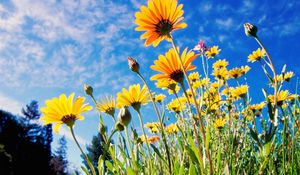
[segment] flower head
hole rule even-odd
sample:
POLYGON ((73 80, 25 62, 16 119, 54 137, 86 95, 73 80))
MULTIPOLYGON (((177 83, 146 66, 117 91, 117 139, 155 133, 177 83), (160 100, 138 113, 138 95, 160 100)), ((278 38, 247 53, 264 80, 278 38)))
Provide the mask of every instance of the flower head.
POLYGON ((205 54, 207 57, 208 58, 213 58, 217 55, 218 55, 221 50, 222 49, 218 49, 218 46, 214 46, 212 47, 207 49, 207 52, 206 50, 205 54))
MULTIPOLYGON (((182 112, 185 108, 185 105, 182 100, 178 99, 176 99, 172 100, 168 105, 167 103, 167 108, 168 110, 173 112, 178 113, 182 112)), ((183 98, 182 98, 182 99, 186 100, 183 98)))
POLYGON ((161 103, 166 96, 163 94, 159 94, 154 96, 154 101, 160 103, 161 103))
POLYGON ((68 97, 67 98, 65 94, 61 94, 58 98, 53 98, 50 100, 46 100, 45 105, 46 103, 46 106, 41 108, 41 111, 43 115, 40 119, 42 121, 46 124, 55 123, 54 127, 54 131, 57 133, 61 124, 65 124, 71 128, 74 124, 76 120, 83 120, 84 118, 81 114, 92 109, 92 106, 90 106, 86 104, 84 104, 85 99, 86 98, 78 96, 74 101, 74 93, 73 93, 68 97))
MULTIPOLYGON (((282 91, 278 92, 276 101, 278 106, 284 105, 283 104, 283 102, 287 100, 288 100, 289 95, 289 91, 287 90, 282 91)), ((272 104, 273 102, 274 104, 274 95, 269 95, 268 97, 272 104)))
POLYGON ((215 128, 220 129, 222 129, 224 126, 226 122, 226 120, 221 118, 219 118, 215 120, 214 124, 213 124, 215 128))
POLYGON ((246 85, 241 85, 241 86, 234 88, 231 93, 232 93, 233 97, 237 98, 241 97, 240 98, 246 97, 245 96, 248 91, 248 86, 246 85))
POLYGON ((283 77, 284 81, 285 81, 289 82, 290 80, 294 75, 295 74, 291 71, 289 72, 284 73, 283 77))
POLYGON ((245 23, 244 26, 245 34, 250 37, 252 36, 253 37, 257 37, 257 31, 258 31, 257 27, 249 23, 245 23))
POLYGON ((173 123, 169 125, 165 128, 166 133, 171 134, 176 133, 174 134, 178 133, 179 130, 176 124, 173 123))
POLYGON ((229 78, 228 71, 225 67, 223 67, 219 69, 214 69, 213 74, 214 75, 216 79, 225 80, 227 80, 229 78))
MULTIPOLYGON (((154 61, 154 65, 151 66, 151 70, 152 69, 161 73, 162 74, 157 74, 151 77, 151 80, 168 80, 170 79, 175 81, 176 82, 182 82, 184 78, 184 74, 181 68, 180 62, 177 57, 174 49, 172 48, 164 55, 160 55, 158 59, 154 61)), ((198 55, 191 51, 187 51, 187 47, 182 53, 181 55, 181 59, 185 70, 188 71, 194 70, 197 67, 193 65, 192 66, 192 62, 198 55)))
POLYGON ((130 69, 134 72, 139 73, 139 67, 140 69, 138 62, 134 59, 132 57, 128 57, 128 65, 130 69))
POLYGON ((234 68, 229 71, 229 76, 232 78, 236 79, 246 74, 250 69, 250 67, 248 66, 243 66, 239 68, 234 68))
POLYGON ((198 72, 193 72, 189 74, 188 78, 193 82, 195 82, 200 79, 200 76, 198 72))
POLYGON ((198 52, 202 53, 208 50, 207 49, 207 48, 204 41, 201 40, 193 49, 194 51, 198 51, 198 52))
POLYGON ((111 96, 108 96, 101 98, 97 104, 96 108, 101 112, 108 114, 113 116, 115 112, 116 107, 116 103, 115 99, 111 96))
POLYGON ((213 64, 213 68, 216 69, 220 69, 225 67, 225 69, 228 64, 229 64, 228 61, 227 62, 224 58, 223 60, 218 60, 213 64))
POLYGON ((84 84, 84 90, 86 94, 91 96, 92 94, 93 96, 93 89, 90 85, 84 84))
POLYGON ((122 107, 125 106, 132 106, 135 110, 139 111, 141 105, 144 105, 148 103, 149 93, 148 94, 145 84, 141 89, 140 84, 133 84, 135 85, 131 85, 128 90, 124 88, 123 87, 122 92, 117 93, 117 98, 118 106, 122 107))
POLYGON ((155 47, 164 39, 170 40, 170 33, 174 30, 185 28, 187 25, 186 23, 182 22, 183 18, 182 16, 184 12, 182 9, 183 5, 182 4, 178 5, 176 0, 148 0, 148 6, 141 6, 140 11, 135 13, 136 18, 135 23, 138 25, 135 30, 140 31, 145 31, 145 33, 140 36, 140 39, 146 39, 145 44, 147 46, 151 44, 155 47))
POLYGON ((265 51, 263 49, 259 48, 257 50, 252 52, 253 53, 249 55, 248 58, 248 62, 252 62, 252 63, 256 61, 258 61, 264 57, 265 55, 265 51))

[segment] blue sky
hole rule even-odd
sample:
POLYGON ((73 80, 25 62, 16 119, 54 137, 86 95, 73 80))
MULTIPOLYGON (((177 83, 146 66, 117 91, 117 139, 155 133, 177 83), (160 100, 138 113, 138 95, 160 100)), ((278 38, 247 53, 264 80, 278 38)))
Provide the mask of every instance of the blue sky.
MULTIPOLYGON (((93 86, 97 98, 107 94, 115 95, 123 87, 127 87, 131 84, 142 82, 127 68, 127 57, 131 56, 137 59, 141 66, 141 71, 147 79, 155 73, 149 67, 157 56, 167 51, 172 45, 164 40, 157 48, 143 46, 143 41, 139 40, 140 32, 134 31, 134 14, 142 4, 146 4, 146 0, 141 1, 135 0, 44 0, 35 1, 29 0, 0 0, 0 108, 19 114, 21 107, 34 99, 39 101, 42 107, 45 100, 57 96, 62 93, 69 94, 74 91, 77 95, 83 95, 83 84, 87 83, 93 86)), ((230 63, 230 68, 247 64, 252 68, 247 76, 251 94, 255 94, 253 103, 264 99, 261 90, 267 80, 258 64, 247 63, 247 56, 259 47, 254 40, 245 36, 242 25, 246 22, 251 22, 258 26, 259 30, 258 34, 266 46, 274 60, 278 72, 284 64, 298 76, 300 72, 299 54, 300 40, 300 1, 296 0, 262 0, 220 1, 180 0, 184 5, 184 12, 185 21, 189 26, 185 29, 174 32, 174 37, 181 47, 193 48, 199 40, 203 40, 209 45, 218 45, 222 50, 219 56, 215 59, 227 59, 230 63)), ((97 130, 98 118, 95 111, 87 114, 86 120, 77 123, 75 130, 82 144, 88 143, 97 130)), ((79 164, 79 153, 72 140, 68 140, 70 160, 79 164)), ((144 108, 144 117, 146 121, 156 120, 150 105, 144 108)), ((296 82, 295 78, 285 87, 295 91, 296 82)), ((68 130, 64 127, 56 138, 65 134, 69 137, 68 130)), ((105 122, 110 126, 112 122, 110 118, 105 116, 105 122)), ((200 59, 195 62, 201 72, 200 59)))

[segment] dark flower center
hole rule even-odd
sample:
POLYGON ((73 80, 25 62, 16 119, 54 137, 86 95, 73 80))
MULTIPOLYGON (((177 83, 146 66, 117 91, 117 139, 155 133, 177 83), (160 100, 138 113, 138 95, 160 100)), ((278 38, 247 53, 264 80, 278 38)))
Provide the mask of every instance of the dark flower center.
POLYGON ((164 20, 166 19, 162 20, 157 24, 156 25, 156 32, 158 32, 161 36, 168 35, 169 35, 172 30, 173 26, 173 24, 168 20, 164 20))
POLYGON ((69 114, 62 117, 64 118, 61 119, 63 123, 64 123, 71 127, 74 123, 77 117, 75 117, 77 116, 73 114, 69 114))
POLYGON ((174 71, 174 72, 170 74, 170 78, 179 83, 181 83, 183 81, 184 75, 182 71, 183 70, 178 70, 174 71))

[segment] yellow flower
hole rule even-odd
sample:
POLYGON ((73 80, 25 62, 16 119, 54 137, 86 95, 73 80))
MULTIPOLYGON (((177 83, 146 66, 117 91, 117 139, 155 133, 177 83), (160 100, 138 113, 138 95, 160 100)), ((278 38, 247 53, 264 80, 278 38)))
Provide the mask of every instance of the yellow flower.
POLYGON ((229 71, 229 76, 232 78, 236 79, 246 74, 250 69, 250 67, 248 66, 243 66, 239 68, 234 68, 229 71))
POLYGON ((213 68, 216 69, 220 69, 226 67, 228 64, 228 60, 227 62, 224 58, 223 60, 218 60, 213 64, 213 68))
POLYGON ((174 134, 178 133, 179 130, 176 124, 173 123, 169 125, 165 128, 166 133, 171 134, 176 133, 174 134))
POLYGON ((243 66, 241 67, 242 73, 243 75, 247 73, 251 68, 250 67, 246 65, 247 66, 243 66))
POLYGON ((132 106, 135 110, 139 111, 141 105, 144 105, 148 103, 149 93, 148 94, 145 84, 141 89, 140 84, 133 84, 135 85, 131 85, 128 90, 124 88, 123 87, 122 92, 117 93, 117 98, 118 106, 122 107, 127 106, 132 106))
POLYGON ((192 88, 195 90, 201 87, 202 85, 200 80, 195 81, 192 85, 192 88))
POLYGON ((154 101, 157 102, 161 103, 166 96, 163 94, 159 94, 154 96, 154 101))
POLYGON ((226 120, 221 118, 219 118, 215 120, 214 124, 213 124, 216 129, 222 129, 224 126, 226 122, 226 120))
POLYGON ((213 58, 218 54, 220 54, 218 53, 222 50, 217 48, 219 47, 218 46, 214 46, 210 48, 205 52, 205 53, 208 58, 213 58))
POLYGON ((61 94, 58 98, 53 98, 50 100, 46 100, 45 105, 46 103, 46 106, 41 108, 41 111, 43 115, 40 119, 42 121, 46 124, 55 123, 54 128, 54 132, 58 132, 61 125, 61 124, 65 124, 71 128, 74 124, 76 120, 83 120, 84 118, 81 114, 92 109, 92 106, 90 106, 86 104, 84 104, 85 99, 86 98, 78 96, 74 101, 74 93, 73 93, 67 98, 65 94, 61 94))
POLYGON ((183 100, 175 99, 173 100, 168 104, 167 105, 167 109, 170 111, 174 112, 179 113, 185 109, 185 103, 184 105, 183 100))
POLYGON ((283 75, 281 74, 276 76, 276 80, 279 82, 283 82, 283 75))
POLYGON ((228 74, 228 70, 224 67, 220 69, 214 69, 213 74, 214 75, 216 79, 227 80, 228 80, 229 76, 228 74))
POLYGON ((246 85, 242 85, 238 87, 236 87, 236 88, 232 90, 232 94, 234 98, 240 98, 238 97, 242 98, 245 97, 245 96, 248 91, 248 86, 246 85))
POLYGON ((193 72, 189 74, 188 78, 193 82, 195 82, 200 79, 200 76, 198 72, 193 72))
POLYGON ((160 123, 158 122, 155 122, 151 123, 147 123, 143 126, 149 129, 149 132, 154 133, 158 133, 159 132, 158 128, 160 125, 160 123))
MULTIPOLYGON (((183 81, 184 77, 183 71, 182 71, 179 59, 177 57, 174 49, 172 48, 164 55, 160 55, 158 59, 154 61, 154 65, 150 66, 151 68, 152 69, 156 71, 161 72, 161 74, 157 74, 151 77, 151 80, 165 80, 171 79, 175 81, 180 83, 183 81)), ((187 72, 195 69, 197 67, 193 65, 192 66, 192 62, 198 55, 197 53, 196 55, 191 51, 187 51, 187 47, 182 53, 181 55, 181 59, 183 63, 184 68, 187 72)))
POLYGON ((294 75, 295 74, 291 71, 289 72, 284 73, 283 79, 288 82, 289 82, 289 81, 294 75))
POLYGON ((256 111, 254 110, 260 111, 265 107, 266 103, 264 102, 262 102, 258 104, 250 105, 249 107, 252 111, 256 111))
POLYGON ((182 4, 178 5, 176 0, 148 0, 148 6, 141 6, 140 11, 135 13, 136 18, 135 23, 139 26, 134 30, 141 31, 145 31, 145 33, 140 36, 140 39, 146 39, 145 44, 147 46, 151 44, 156 47, 163 39, 170 40, 170 34, 173 30, 180 29, 187 27, 186 23, 182 22, 183 18, 182 16, 184 12, 182 9, 183 5, 182 4))
MULTIPOLYGON (((287 100, 289 96, 289 91, 287 90, 282 91, 278 92, 277 97, 277 101, 276 99, 277 105, 281 106, 285 100, 287 100)), ((272 104, 273 102, 274 104, 274 95, 269 95, 268 97, 272 104)))
POLYGON ((97 104, 96 108, 101 112, 106 113, 110 115, 114 115, 116 106, 116 102, 114 98, 111 96, 106 96, 105 98, 101 98, 97 104))
POLYGON ((171 94, 175 93, 173 92, 179 93, 177 92, 181 89, 180 88, 174 80, 170 79, 162 79, 164 80, 159 80, 155 83, 156 85, 156 87, 163 89, 168 89, 168 93, 171 94))
POLYGON ((265 56, 265 51, 260 48, 256 49, 258 50, 251 52, 253 53, 249 55, 248 58, 248 62, 252 62, 252 63, 256 61, 258 61, 265 56))

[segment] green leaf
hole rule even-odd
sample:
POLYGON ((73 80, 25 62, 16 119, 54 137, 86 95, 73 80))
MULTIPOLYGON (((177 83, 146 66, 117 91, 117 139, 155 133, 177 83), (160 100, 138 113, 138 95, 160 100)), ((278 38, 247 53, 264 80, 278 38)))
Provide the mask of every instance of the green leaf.
POLYGON ((190 164, 189 171, 189 175, 196 175, 197 173, 196 169, 194 165, 195 164, 190 164))
POLYGON ((81 166, 81 168, 86 175, 90 175, 90 174, 87 168, 83 166, 81 166))
POLYGON ((156 145, 151 144, 150 145, 154 151, 163 162, 166 163, 166 162, 160 153, 160 151, 154 146, 156 145))
POLYGON ((185 149, 187 152, 190 158, 194 164, 199 165, 198 159, 196 155, 192 149, 188 146, 186 144, 185 149))
POLYGON ((134 171, 132 171, 134 170, 129 167, 125 168, 127 169, 127 175, 135 175, 134 171))
POLYGON ((114 172, 114 167, 112 163, 110 161, 106 160, 105 163, 106 166, 110 172, 114 172))
POLYGON ((269 117, 271 120, 275 120, 274 119, 273 107, 268 97, 268 94, 265 89, 262 89, 263 92, 266 99, 268 110, 269 117))

